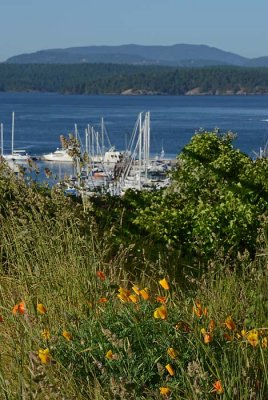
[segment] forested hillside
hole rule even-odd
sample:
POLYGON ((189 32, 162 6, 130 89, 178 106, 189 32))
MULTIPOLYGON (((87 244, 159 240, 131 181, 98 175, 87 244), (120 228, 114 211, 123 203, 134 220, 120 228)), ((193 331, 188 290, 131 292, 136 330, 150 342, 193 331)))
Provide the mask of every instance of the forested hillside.
POLYGON ((167 94, 171 95, 226 94, 268 94, 268 68, 220 67, 186 68, 178 68, 154 66, 142 66, 107 64, 94 64, 53 65, 43 64, 0 64, 0 91, 33 91, 56 92, 76 94, 167 94))

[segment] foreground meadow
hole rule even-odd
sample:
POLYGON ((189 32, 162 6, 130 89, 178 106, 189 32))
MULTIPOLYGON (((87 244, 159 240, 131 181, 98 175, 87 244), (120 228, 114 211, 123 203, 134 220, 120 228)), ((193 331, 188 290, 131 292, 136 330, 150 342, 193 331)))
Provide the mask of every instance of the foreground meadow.
MULTIPOLYGON (((175 225, 175 202, 167 192, 161 200, 161 206, 167 201, 166 216, 159 216, 160 194, 156 194, 158 200, 131 193, 125 200, 88 201, 82 205, 79 200, 66 197, 59 191, 28 185, 22 180, 13 176, 2 163, 0 183, 1 255, 0 267, 0 399, 7 399, 216 399, 268 399, 268 283, 267 208, 265 187, 258 186, 259 197, 249 184, 245 190, 231 191, 240 198, 233 207, 229 191, 225 199, 219 188, 205 170, 204 176, 214 182, 213 199, 218 195, 228 221, 224 224, 223 216, 217 211, 223 228, 217 230, 216 214, 207 214, 203 221, 204 209, 211 201, 205 191, 207 202, 199 203, 194 213, 200 218, 191 226, 175 225), (236 209, 239 217, 231 232, 230 220, 237 218, 236 209), (210 233, 213 228, 213 240, 205 241, 210 233), (239 222, 245 213, 240 227, 239 222)), ((188 188, 183 191, 182 177, 177 178, 180 189, 173 190, 179 203, 177 210, 181 210, 188 188)), ((180 170, 186 174, 190 166, 184 161, 180 170)), ((194 178, 199 174, 196 164, 194 178)), ((218 206, 215 200, 213 213, 218 206)))

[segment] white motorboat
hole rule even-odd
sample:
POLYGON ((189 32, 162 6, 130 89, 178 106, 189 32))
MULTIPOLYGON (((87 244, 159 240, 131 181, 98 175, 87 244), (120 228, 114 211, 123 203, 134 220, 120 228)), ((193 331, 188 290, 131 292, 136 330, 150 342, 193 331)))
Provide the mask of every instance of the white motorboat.
POLYGON ((57 150, 48 154, 45 154, 42 156, 43 160, 47 161, 62 162, 73 162, 73 158, 68 154, 68 150, 62 149, 57 149, 57 150))

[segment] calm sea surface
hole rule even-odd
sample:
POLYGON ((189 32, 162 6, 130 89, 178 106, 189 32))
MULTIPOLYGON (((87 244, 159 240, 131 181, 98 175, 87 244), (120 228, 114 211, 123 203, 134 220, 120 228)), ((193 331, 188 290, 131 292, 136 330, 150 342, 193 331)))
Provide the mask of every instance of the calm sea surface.
POLYGON ((11 113, 15 110, 15 148, 24 148, 32 155, 40 155, 54 150, 60 146, 59 137, 74 131, 74 123, 78 125, 79 134, 83 139, 85 129, 88 123, 100 129, 100 118, 104 117, 105 125, 110 137, 111 142, 120 150, 125 149, 135 124, 138 113, 142 111, 151 111, 151 155, 154 156, 160 152, 163 147, 167 156, 175 156, 189 141, 194 132, 201 127, 208 130, 218 127, 223 131, 231 130, 238 135, 233 145, 252 156, 254 151, 258 151, 259 147, 263 147, 268 138, 268 96, 142 96, 100 96, 66 95, 42 93, 0 93, 0 122, 4 122, 4 152, 9 153, 11 145, 11 113))

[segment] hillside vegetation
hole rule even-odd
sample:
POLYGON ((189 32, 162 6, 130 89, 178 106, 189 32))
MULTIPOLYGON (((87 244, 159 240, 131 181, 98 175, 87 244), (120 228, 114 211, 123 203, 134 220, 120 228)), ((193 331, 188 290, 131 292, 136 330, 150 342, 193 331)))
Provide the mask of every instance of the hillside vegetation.
POLYGON ((232 136, 205 132, 194 136, 177 159, 177 164, 172 174, 172 185, 167 189, 157 192, 127 192, 123 198, 105 196, 81 200, 66 196, 57 188, 40 187, 12 174, 4 163, 0 163, 0 221, 1 225, 0 268, 0 397, 4 399, 157 399, 213 399, 236 400, 247 399, 262 400, 268 397, 268 331, 267 322, 268 300, 268 245, 267 239, 268 159, 253 160, 232 147, 232 136))
POLYGON ((268 68, 213 67, 197 68, 178 68, 154 66, 142 66, 107 64, 57 65, 39 64, 0 64, 0 91, 36 91, 57 92, 73 94, 150 94, 189 95, 210 94, 214 95, 225 94, 268 94, 268 68))

